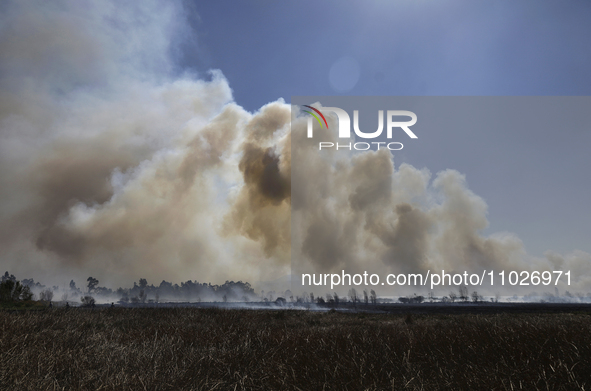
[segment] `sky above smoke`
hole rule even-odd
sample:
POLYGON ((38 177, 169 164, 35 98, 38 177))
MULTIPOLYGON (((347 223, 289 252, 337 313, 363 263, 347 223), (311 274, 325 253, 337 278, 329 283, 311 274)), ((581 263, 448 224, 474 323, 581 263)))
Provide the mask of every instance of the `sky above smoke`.
MULTIPOLYGON (((279 94, 253 108, 251 103, 237 100, 224 70, 201 71, 182 65, 201 52, 189 53, 195 20, 186 15, 194 8, 189 3, 147 2, 137 3, 17 2, 2 4, 0 12, 0 259, 4 267, 19 278, 31 277, 52 284, 65 284, 72 278, 84 281, 90 274, 111 287, 146 277, 149 282, 193 280, 221 283, 229 279, 253 282, 273 280, 290 273, 293 233, 295 252, 318 271, 327 272, 343 267, 359 268, 364 258, 392 271, 411 272, 429 268, 476 269, 495 267, 525 270, 571 268, 580 275, 579 287, 587 287, 591 254, 578 250, 529 255, 517 234, 484 232, 489 227, 487 202, 469 189, 464 175, 449 166, 434 172, 407 163, 397 164, 387 151, 334 155, 322 161, 314 149, 297 149, 297 165, 292 165, 292 135, 303 123, 279 94), (312 180, 291 180, 303 172, 315 172, 312 180), (410 260, 403 264, 393 263, 395 259, 410 260)), ((359 79, 359 64, 349 61, 343 69, 329 66, 326 73, 335 80, 353 71, 359 79)), ((203 48, 204 64, 211 54, 203 48)))

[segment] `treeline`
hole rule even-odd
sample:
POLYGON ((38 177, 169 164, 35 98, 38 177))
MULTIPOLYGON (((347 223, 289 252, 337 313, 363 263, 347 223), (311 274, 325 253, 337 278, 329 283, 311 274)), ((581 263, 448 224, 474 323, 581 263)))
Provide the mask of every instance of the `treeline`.
POLYGON ((59 286, 47 287, 31 279, 24 279, 20 281, 7 271, 1 278, 1 300, 30 300, 34 298, 45 301, 57 300, 64 302, 76 302, 84 304, 98 302, 118 302, 122 304, 131 303, 129 304, 169 301, 202 301, 245 302, 259 299, 249 282, 236 281, 227 281, 220 285, 189 280, 178 284, 162 280, 159 285, 149 284, 145 278, 141 278, 138 282, 134 282, 132 287, 120 287, 115 290, 99 285, 99 280, 91 276, 87 278, 85 287, 78 287, 72 279, 68 286, 59 286))
POLYGON ((28 285, 24 285, 19 281, 18 281, 14 275, 9 275, 7 271, 0 281, 0 302, 28 301, 33 299, 33 293, 28 285))
MULTIPOLYGON (((276 302, 281 304, 294 303, 318 304, 361 303, 369 304, 398 302, 405 303, 439 302, 444 303, 465 302, 482 303, 486 301, 497 302, 501 300, 499 293, 486 299, 476 291, 469 293, 467 286, 460 286, 457 291, 450 291, 448 296, 436 297, 431 290, 427 296, 417 295, 394 298, 383 297, 379 298, 374 290, 358 291, 352 287, 346 296, 340 296, 336 293, 328 293, 324 296, 303 292, 296 295, 289 290, 283 291, 262 291, 257 295, 249 282, 227 281, 220 285, 189 280, 177 284, 163 280, 157 285, 148 283, 147 279, 141 278, 130 287, 109 288, 99 285, 99 280, 93 277, 88 277, 85 286, 78 287, 72 279, 68 285, 48 287, 31 279, 19 280, 7 271, 0 277, 0 302, 23 301, 38 299, 45 302, 57 301, 90 305, 94 303, 109 303, 130 304, 169 302, 276 302)), ((503 301, 517 301, 558 303, 591 302, 591 292, 586 295, 577 293, 571 294, 568 290, 561 296, 556 287, 554 293, 533 293, 520 297, 516 296, 505 297, 503 301)))
MULTIPOLYGON (((208 283, 202 283, 190 280, 176 284, 164 280, 158 285, 148 284, 147 280, 142 278, 130 288, 119 288, 112 293, 119 298, 120 303, 138 303, 168 301, 239 301, 241 302, 250 301, 256 298, 254 290, 248 282, 236 281, 228 281, 220 285, 208 283)), ((100 295, 111 294, 105 288, 95 287, 95 283, 98 284, 98 280, 89 277, 89 293, 100 295)))
POLYGON ((138 282, 134 282, 131 288, 120 287, 114 290, 99 285, 99 280, 93 277, 88 277, 86 289, 82 293, 72 280, 70 283, 70 294, 78 292, 83 302, 88 301, 90 297, 105 301, 104 300, 126 304, 153 303, 175 301, 239 301, 243 302, 252 300, 256 298, 254 290, 248 282, 236 281, 228 281, 220 285, 189 280, 180 284, 173 283, 163 280, 159 285, 149 284, 146 278, 141 278, 138 282))

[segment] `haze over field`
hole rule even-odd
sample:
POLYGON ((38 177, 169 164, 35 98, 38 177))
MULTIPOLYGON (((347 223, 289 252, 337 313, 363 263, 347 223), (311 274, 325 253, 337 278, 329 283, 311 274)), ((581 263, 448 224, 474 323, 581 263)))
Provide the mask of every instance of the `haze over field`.
POLYGON ((180 44, 191 32, 180 3, 150 2, 134 3, 16 2, 2 6, 0 39, 0 264, 19 278, 33 278, 47 284, 66 284, 72 277, 82 283, 90 274, 106 285, 119 286, 145 277, 149 282, 194 280, 217 283, 233 280, 256 282, 278 279, 290 273, 293 235, 296 255, 317 272, 354 271, 385 267, 390 272, 422 272, 426 270, 572 270, 573 291, 591 289, 591 253, 575 249, 565 254, 549 251, 542 257, 528 254, 520 238, 510 233, 483 234, 488 226, 486 201, 469 189, 465 176, 452 168, 433 174, 426 168, 397 163, 388 151, 330 155, 321 159, 314 148, 292 148, 292 142, 305 143, 305 119, 280 97, 251 113, 234 100, 232 87, 219 69, 202 75, 178 68, 180 44), (292 188, 292 175, 314 172, 302 187, 292 188), (291 201, 296 191, 298 203, 291 201))

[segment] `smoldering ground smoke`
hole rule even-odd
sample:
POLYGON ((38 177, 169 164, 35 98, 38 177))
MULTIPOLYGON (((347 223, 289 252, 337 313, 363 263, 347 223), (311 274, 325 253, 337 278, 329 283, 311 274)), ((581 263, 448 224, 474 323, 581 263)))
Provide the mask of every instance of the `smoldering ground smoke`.
MULTIPOLYGON (((305 122, 298 111, 279 99, 250 114, 233 101, 231 88, 219 70, 203 75, 182 73, 175 66, 178 44, 191 35, 180 4, 144 1, 140 4, 51 2, 4 3, 0 26, 0 239, 2 264, 14 274, 59 281, 92 276, 121 285, 145 276, 149 281, 195 279, 220 283, 228 279, 256 281, 274 279, 290 273, 291 256, 311 271, 330 272, 346 268, 350 270, 422 271, 427 269, 468 270, 500 268, 526 270, 575 268, 579 286, 586 287, 590 254, 578 251, 565 255, 549 253, 543 259, 527 255, 520 240, 514 234, 481 235, 488 223, 486 202, 468 189, 465 178, 453 169, 436 174, 404 164, 396 167, 389 151, 318 154, 305 138, 305 122)), ((327 141, 337 136, 326 133, 327 141)))

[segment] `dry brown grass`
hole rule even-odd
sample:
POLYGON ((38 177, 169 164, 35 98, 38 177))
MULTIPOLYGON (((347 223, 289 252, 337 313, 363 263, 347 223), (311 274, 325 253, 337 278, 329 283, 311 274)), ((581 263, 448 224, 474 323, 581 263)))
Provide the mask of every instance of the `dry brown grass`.
POLYGON ((304 311, 259 311, 179 308, 175 309, 116 309, 87 310, 78 309, 12 313, 0 311, 0 389, 5 390, 143 390, 418 390, 470 389, 475 390, 562 390, 589 389, 591 385, 591 317, 585 314, 523 315, 413 315, 410 322, 405 316, 308 312, 304 311))

